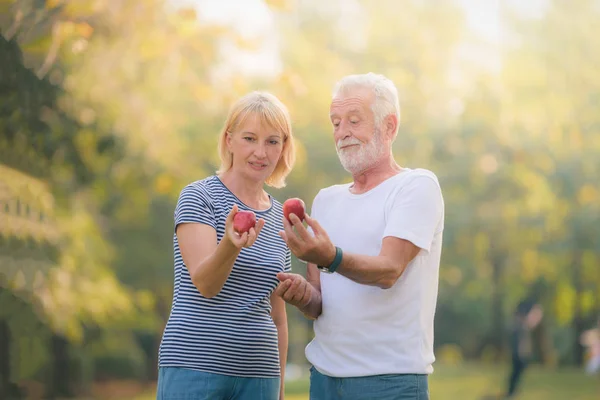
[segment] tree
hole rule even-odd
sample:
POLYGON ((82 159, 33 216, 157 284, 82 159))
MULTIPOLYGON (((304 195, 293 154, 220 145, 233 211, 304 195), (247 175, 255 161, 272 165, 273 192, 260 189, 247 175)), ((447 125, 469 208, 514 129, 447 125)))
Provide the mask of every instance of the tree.
POLYGON ((583 358, 579 337, 586 321, 597 310, 600 274, 598 266, 599 232, 593 221, 599 216, 599 192, 594 188, 598 178, 597 155, 600 148, 599 130, 600 120, 596 111, 600 88, 595 72, 600 59, 593 49, 597 47, 597 36, 591 36, 586 26, 600 16, 596 1, 579 0, 573 2, 549 1, 543 16, 536 20, 521 20, 515 16, 509 16, 515 33, 513 42, 508 49, 504 82, 514 90, 510 105, 514 112, 510 125, 516 134, 525 132, 529 142, 544 140, 545 156, 540 164, 545 167, 552 192, 557 198, 555 208, 547 214, 543 232, 549 245, 543 249, 553 258, 554 268, 552 275, 558 286, 554 305, 558 324, 572 323, 572 346, 573 362, 580 364, 583 358))

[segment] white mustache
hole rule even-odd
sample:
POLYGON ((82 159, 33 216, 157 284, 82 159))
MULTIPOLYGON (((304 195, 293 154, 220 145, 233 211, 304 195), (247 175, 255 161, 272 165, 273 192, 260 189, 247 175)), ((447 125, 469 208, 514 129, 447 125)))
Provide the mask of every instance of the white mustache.
POLYGON ((358 139, 352 138, 348 138, 350 139, 341 139, 337 141, 336 145, 338 150, 345 146, 354 145, 361 145, 361 143, 358 139))

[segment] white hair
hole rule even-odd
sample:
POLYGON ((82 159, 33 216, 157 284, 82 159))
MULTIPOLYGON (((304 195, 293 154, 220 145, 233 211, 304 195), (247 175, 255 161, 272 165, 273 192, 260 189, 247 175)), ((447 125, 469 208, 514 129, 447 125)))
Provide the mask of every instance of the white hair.
POLYGON ((391 114, 396 114, 398 125, 393 137, 397 134, 400 121, 400 108, 397 88, 391 80, 380 74, 370 72, 365 74, 358 74, 346 76, 336 83, 333 91, 332 98, 334 98, 341 94, 348 93, 349 89, 364 88, 372 90, 375 96, 375 100, 371 106, 374 116, 375 122, 377 125, 381 124, 386 117, 391 114))

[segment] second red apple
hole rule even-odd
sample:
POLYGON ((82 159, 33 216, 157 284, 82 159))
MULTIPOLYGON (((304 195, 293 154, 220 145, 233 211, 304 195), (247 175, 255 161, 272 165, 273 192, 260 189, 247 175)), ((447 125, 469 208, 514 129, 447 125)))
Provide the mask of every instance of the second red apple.
POLYGON ((305 216, 305 204, 302 199, 296 198, 290 198, 284 202, 283 207, 283 213, 287 220, 291 222, 289 216, 289 215, 293 213, 302 221, 304 220, 305 216))

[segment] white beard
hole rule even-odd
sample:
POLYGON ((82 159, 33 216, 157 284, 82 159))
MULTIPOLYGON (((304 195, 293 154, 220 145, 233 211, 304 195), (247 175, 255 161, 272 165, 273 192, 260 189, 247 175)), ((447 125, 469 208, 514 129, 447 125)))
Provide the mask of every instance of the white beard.
POLYGON ((341 140, 336 143, 336 150, 341 163, 345 170, 352 174, 356 174, 368 169, 381 160, 385 152, 381 137, 379 130, 376 130, 372 139, 368 142, 364 144, 357 140, 352 138, 345 140, 341 140), (359 146, 354 146, 344 149, 340 149, 341 145, 356 144, 359 146))

